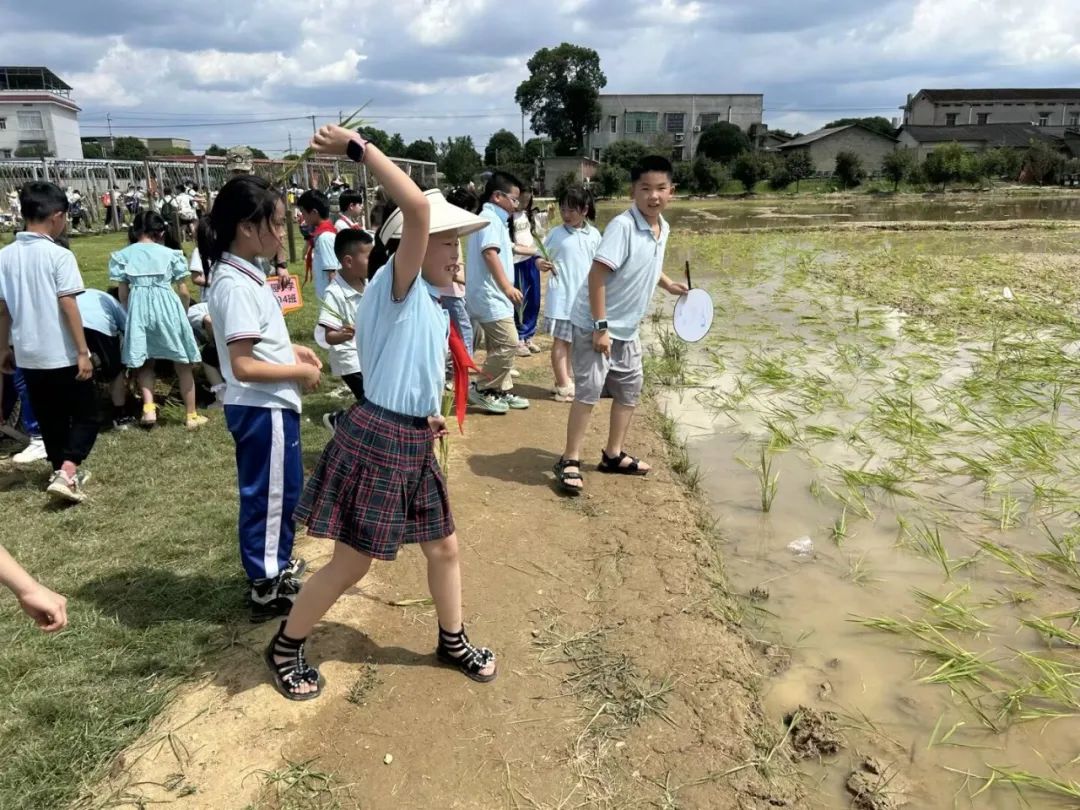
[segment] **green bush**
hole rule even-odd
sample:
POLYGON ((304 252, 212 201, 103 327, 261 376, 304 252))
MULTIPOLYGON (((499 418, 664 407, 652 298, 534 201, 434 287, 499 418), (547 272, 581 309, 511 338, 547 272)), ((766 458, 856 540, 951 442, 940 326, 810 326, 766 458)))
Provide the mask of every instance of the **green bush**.
POLYGON ((731 170, 731 176, 742 184, 747 193, 752 193, 756 184, 769 176, 771 168, 770 163, 762 152, 745 152, 735 160, 731 170))
POLYGON ((897 191, 900 183, 911 178, 917 164, 917 159, 914 151, 905 148, 895 150, 887 155, 883 160, 881 169, 884 176, 893 183, 893 190, 897 191))
POLYGON ((795 180, 785 161, 777 164, 769 177, 769 185, 773 190, 780 191, 787 189, 795 180))
POLYGON ((620 194, 625 183, 629 177, 627 172, 609 164, 603 164, 598 171, 593 180, 593 185, 598 196, 613 197, 620 194))
POLYGON ((702 194, 715 194, 722 185, 722 170, 720 166, 705 156, 700 155, 692 162, 691 169, 693 187, 696 192, 702 194))
POLYGON ((842 188, 848 189, 858 186, 866 176, 860 157, 853 152, 838 152, 836 156, 835 176, 842 188))

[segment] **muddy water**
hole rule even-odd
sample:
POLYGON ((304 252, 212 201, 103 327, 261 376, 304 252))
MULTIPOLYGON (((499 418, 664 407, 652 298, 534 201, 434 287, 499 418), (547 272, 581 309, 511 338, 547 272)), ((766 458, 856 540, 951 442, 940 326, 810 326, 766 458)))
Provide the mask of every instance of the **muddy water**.
MULTIPOLYGON (((1060 538, 1075 530, 1080 480, 1077 474, 1077 389, 1070 390, 1052 415, 1047 383, 1033 382, 1024 387, 1025 407, 1006 409, 1000 403, 1017 401, 1011 380, 978 388, 986 357, 1010 339, 931 342, 903 314, 825 292, 793 270, 806 245, 792 241, 758 256, 733 258, 723 276, 699 280, 722 306, 709 342, 695 346, 689 361, 693 386, 666 394, 665 405, 679 423, 720 524, 729 579, 745 595, 743 624, 787 651, 791 662, 769 681, 766 705, 777 721, 801 705, 836 712, 850 744, 839 760, 805 766, 821 807, 847 806, 844 785, 853 763, 866 753, 898 767, 911 788, 911 807, 1008 807, 1075 807, 1077 801, 999 786, 973 797, 993 765, 1054 778, 1080 781, 1080 720, 1073 716, 1051 719, 1044 712, 1075 713, 1080 684, 1076 651, 1054 647, 1020 621, 1075 609, 1080 581, 1041 564, 1034 556, 1050 549, 1043 526, 1060 538), (1012 716, 1001 712, 1007 696, 1040 680, 1022 652, 1069 667, 1071 704, 1026 697, 1012 716), (942 659, 917 652, 949 643, 992 666, 977 681, 940 682, 942 659), (854 618, 928 621, 944 641, 939 644, 864 626, 854 618), (1032 428, 1052 449, 1037 470, 1010 456, 1023 429, 1032 428), (951 630, 916 591, 963 606, 962 616, 978 624, 965 631, 951 630), (769 513, 763 513, 758 470, 763 446, 778 488, 769 513), (981 540, 1013 551, 1025 576, 978 547, 981 540), (980 480, 958 458, 993 458, 997 469, 980 480), (920 528, 941 537, 944 560, 919 547, 920 528), (813 553, 797 555, 787 546, 808 536, 813 553), (862 473, 882 474, 877 486, 860 484, 862 473)), ((1057 334, 1014 335, 1030 351, 1033 344, 1063 345, 1057 334)), ((972 244, 954 244, 948 249, 967 254, 972 244)), ((829 262, 829 252, 819 251, 814 260, 829 262)))

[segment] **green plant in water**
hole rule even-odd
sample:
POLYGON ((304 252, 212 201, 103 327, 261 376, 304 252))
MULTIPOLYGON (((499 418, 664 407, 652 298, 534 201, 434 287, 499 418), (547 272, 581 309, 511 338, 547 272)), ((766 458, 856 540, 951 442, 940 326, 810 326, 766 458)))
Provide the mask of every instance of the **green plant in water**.
POLYGON ((847 507, 845 506, 842 511, 841 515, 835 520, 831 528, 831 536, 835 544, 839 547, 847 537, 848 533, 847 520, 847 507))
POLYGON ((930 527, 924 524, 917 527, 911 528, 904 532, 903 543, 924 556, 940 565, 947 578, 951 580, 956 561, 951 559, 942 540, 938 526, 930 527))
POLYGON ((1045 584, 1041 577, 1037 574, 1023 554, 987 540, 980 540, 975 542, 981 550, 1004 564, 1014 573, 1041 587, 1045 584))
POLYGON ((759 485, 761 510, 765 513, 770 512, 777 493, 779 473, 773 473, 773 458, 766 445, 762 444, 759 449, 759 460, 756 469, 759 485))

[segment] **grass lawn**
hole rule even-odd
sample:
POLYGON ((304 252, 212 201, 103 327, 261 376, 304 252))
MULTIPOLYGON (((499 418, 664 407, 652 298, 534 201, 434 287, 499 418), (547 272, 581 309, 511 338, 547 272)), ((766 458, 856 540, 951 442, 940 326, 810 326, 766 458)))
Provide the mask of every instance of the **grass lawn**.
MULTIPOLYGON (((32 627, 5 592, 0 598, 0 637, 7 639, 0 661, 0 679, 6 686, 0 725, 0 745, 5 753, 0 773, 0 808, 62 808, 94 781, 116 753, 135 739, 167 701, 174 686, 203 670, 208 655, 229 645, 229 623, 247 620, 244 577, 238 557, 235 529, 237 502, 233 448, 221 412, 211 412, 211 425, 193 434, 180 425, 181 409, 176 402, 163 412, 163 425, 152 432, 102 433, 85 467, 93 474, 88 502, 75 508, 51 508, 42 493, 48 471, 44 462, 25 471, 0 460, 0 541, 33 574, 69 598, 70 628, 57 636, 45 636, 32 627)), ((73 238, 72 244, 87 286, 106 287, 108 255, 126 243, 122 234, 73 238)), ((339 401, 322 392, 307 396, 303 434, 306 462, 311 462, 328 440, 318 418, 339 401)), ((312 291, 307 306, 287 319, 294 339, 310 342, 316 305, 312 291)), ((2 459, 19 448, 8 443, 0 447, 2 459)), ((332 381, 323 382, 324 393, 335 387, 332 381)), ((302 262, 291 269, 302 274, 302 262)))

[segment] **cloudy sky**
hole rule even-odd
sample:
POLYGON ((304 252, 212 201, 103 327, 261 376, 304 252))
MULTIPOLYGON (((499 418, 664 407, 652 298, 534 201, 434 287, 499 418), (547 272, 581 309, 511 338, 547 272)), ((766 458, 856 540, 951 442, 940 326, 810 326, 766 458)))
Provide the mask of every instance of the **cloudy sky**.
POLYGON ((807 131, 841 115, 897 115, 906 94, 924 87, 1072 86, 1080 75, 1080 3, 1075 0, 878 0, 516 0, 64 0, 60 3, 0 0, 0 58, 6 64, 46 64, 73 86, 85 134, 107 134, 107 112, 116 134, 190 137, 197 152, 210 143, 248 143, 276 156, 310 136, 312 113, 323 123, 368 101, 371 124, 411 139, 469 133, 481 148, 495 129, 522 129, 513 94, 535 49, 568 41, 598 50, 610 92, 751 92, 765 95, 765 120, 771 127, 807 131))

